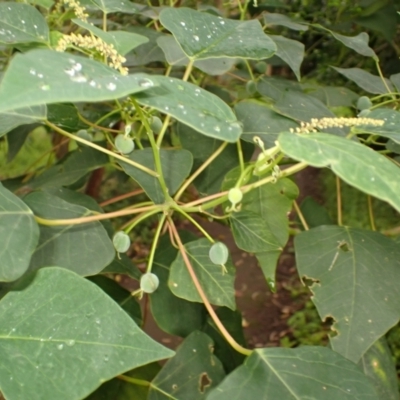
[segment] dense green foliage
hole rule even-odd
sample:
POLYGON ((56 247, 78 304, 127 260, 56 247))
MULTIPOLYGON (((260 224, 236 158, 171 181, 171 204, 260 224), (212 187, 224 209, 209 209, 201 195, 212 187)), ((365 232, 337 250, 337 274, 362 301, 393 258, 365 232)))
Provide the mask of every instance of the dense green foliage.
POLYGON ((6 400, 154 399, 347 399, 390 400, 399 398, 395 365, 384 335, 400 320, 400 257, 398 215, 400 208, 400 114, 397 110, 400 96, 400 77, 395 66, 380 68, 396 49, 388 48, 398 28, 395 4, 389 1, 367 1, 357 5, 331 0, 315 14, 316 2, 243 1, 209 4, 191 1, 150 2, 145 5, 122 0, 33 0, 0 3, 0 155, 0 295, 0 391, 6 400), (229 226, 237 247, 256 256, 270 291, 276 291, 276 265, 286 243, 293 233, 297 270, 313 294, 312 300, 322 321, 333 321, 329 347, 312 345, 295 348, 246 348, 234 287, 236 271, 227 246, 204 228, 203 218, 229 226), (296 203, 299 191, 293 177, 308 166, 330 169, 335 175, 337 212, 335 224, 325 209, 314 202, 296 203), (341 181, 364 193, 370 229, 342 221, 341 181), (183 339, 173 351, 149 337, 142 329, 150 312, 160 330, 183 339), (376 198, 390 206, 394 216, 391 226, 380 226, 373 213, 376 198), (332 76, 351 87, 327 85, 332 76), (288 216, 294 210, 299 222, 291 226, 288 216), (126 276, 130 290, 116 283, 126 276), (190 223, 199 235, 183 230, 190 223), (372 29, 371 39, 362 27, 372 29))

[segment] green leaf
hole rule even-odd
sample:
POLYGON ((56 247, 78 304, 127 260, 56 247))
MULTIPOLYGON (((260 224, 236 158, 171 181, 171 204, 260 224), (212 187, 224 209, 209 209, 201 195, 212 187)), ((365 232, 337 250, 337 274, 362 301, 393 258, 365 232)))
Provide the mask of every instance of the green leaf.
POLYGON ((101 275, 97 275, 95 276, 87 278, 99 287, 119 305, 136 323, 139 327, 142 323, 141 308, 136 298, 131 295, 131 292, 125 289, 115 281, 111 279, 101 275))
POLYGON ((39 228, 35 220, 32 212, 24 202, 8 190, 0 183, 0 256, 1 260, 0 275, 0 281, 13 281, 20 277, 28 268, 30 260, 39 240, 39 228))
POLYGON ((161 76, 152 76, 152 81, 156 82, 159 86, 151 89, 141 94, 139 93, 135 95, 135 99, 141 104, 145 106, 151 107, 165 114, 170 115, 179 121, 187 125, 206 136, 230 142, 236 142, 242 132, 241 125, 237 122, 236 117, 229 106, 217 96, 193 84, 178 79, 161 76))
MULTIPOLYGON (((103 225, 96 221, 80 225, 40 226, 40 240, 31 261, 30 269, 35 270, 44 266, 57 265, 71 270, 81 275, 92 275, 96 274, 106 267, 114 258, 115 253, 113 245, 103 225)), ((64 219, 77 218, 91 214, 87 208, 68 202, 56 196, 46 192, 33 192, 23 199, 37 216, 42 218, 51 219, 64 219)))
POLYGON ((308 30, 308 27, 306 23, 301 23, 293 21, 292 19, 285 15, 276 13, 271 13, 269 12, 264 14, 264 23, 268 26, 284 26, 290 29, 300 31, 304 31, 308 30))
POLYGON ((221 362, 213 354, 213 342, 207 335, 201 332, 193 331, 183 342, 178 348, 175 356, 168 361, 151 383, 148 400, 175 399, 190 399, 203 400, 212 388, 216 386, 221 382, 225 375, 221 362))
POLYGON ((134 14, 138 12, 138 7, 133 3, 129 0, 80 0, 80 4, 86 7, 91 8, 96 8, 102 10, 106 14, 117 12, 128 14, 134 14))
POLYGON ((389 80, 385 78, 386 86, 380 77, 358 68, 345 68, 331 67, 341 74, 350 80, 354 82, 361 88, 365 90, 366 92, 376 94, 386 94, 390 91, 393 92, 394 90, 392 83, 389 80), (387 86, 389 90, 388 92, 387 86))
POLYGON ((364 354, 358 364, 364 372, 372 381, 379 396, 379 400, 399 400, 399 393, 397 373, 392 354, 385 338, 381 338, 364 354))
POLYGON ((359 95, 349 89, 342 87, 331 87, 317 86, 315 90, 308 92, 308 94, 318 99, 328 107, 353 107, 359 97, 359 95))
MULTIPOLYGON (((170 334, 185 337, 195 330, 200 330, 204 323, 205 318, 204 305, 191 302, 175 296, 168 287, 168 282, 170 266, 177 256, 178 251, 170 242, 169 237, 163 236, 160 240, 156 252, 152 272, 158 276, 160 283, 156 291, 149 296, 152 315, 160 328, 170 334)), ((188 240, 194 240, 198 238, 193 235, 183 235, 180 231, 181 239, 186 242, 186 236, 189 236, 188 240)))
MULTIPOLYGON (((234 280, 235 270, 230 261, 226 264, 227 273, 223 273, 222 267, 216 265, 212 263, 209 257, 209 252, 211 245, 207 239, 204 238, 186 243, 185 248, 193 269, 207 297, 211 304, 228 307, 233 310, 236 308, 234 292, 234 280)), ((195 287, 180 252, 176 259, 171 265, 170 269, 169 286, 173 294, 184 299, 195 302, 203 302, 195 287)))
POLYGON ((258 20, 244 21, 236 21, 215 16, 208 13, 196 11, 188 8, 180 7, 182 8, 164 8, 160 14, 160 20, 163 26, 171 32, 189 58, 193 60, 200 59, 226 57, 253 59, 263 59, 271 57, 276 50, 275 44, 263 31, 261 25, 258 20))
POLYGON ((302 62, 304 58, 304 52, 305 46, 298 41, 286 38, 282 36, 274 35, 270 35, 270 37, 275 43, 277 47, 276 56, 280 58, 288 64, 294 73, 299 82, 301 78, 300 73, 300 67, 302 62))
POLYGON ((67 104, 51 104, 47 106, 47 119, 48 121, 69 132, 77 132, 78 130, 87 128, 87 125, 80 120, 77 108, 75 105, 68 103, 67 104))
MULTIPOLYGON (((189 59, 183 51, 173 36, 169 35, 158 37, 157 43, 164 52, 167 62, 171 65, 176 66, 187 66, 189 62, 189 59)), ((224 57, 226 58, 210 58, 202 60, 198 60, 194 62, 194 66, 204 72, 210 75, 221 75, 229 71, 236 62, 236 59, 224 57)))
POLYGON ((71 272, 61 268, 51 267, 39 271, 16 290, 8 293, 0 302, 0 355, 3 366, 0 370, 0 387, 5 397, 10 400, 23 399, 28 393, 30 400, 80 400, 97 388, 101 383, 136 367, 172 356, 173 352, 155 342, 141 331, 128 315, 97 286, 71 272))
POLYGON ((235 111, 238 119, 243 125, 243 133, 240 137, 245 141, 254 143, 254 137, 257 136, 262 140, 266 148, 273 147, 280 132, 290 130, 288 129, 298 127, 298 124, 291 120, 273 111, 267 104, 252 100, 245 100, 235 105, 235 111))
POLYGON ((309 228, 311 228, 323 225, 333 225, 333 223, 327 209, 321 205, 311 197, 307 195, 302 202, 300 208, 309 228))
MULTIPOLYGON (((198 191, 202 194, 212 194, 216 193, 220 190, 221 184, 226 174, 232 169, 238 165, 239 161, 237 144, 229 144, 215 160, 195 179, 194 183, 198 191)), ((192 171, 197 170, 222 144, 221 140, 214 139, 199 135, 196 131, 183 124, 178 124, 177 133, 181 144, 183 148, 189 150, 192 154, 194 158, 194 163, 192 171)), ((254 151, 254 146, 242 142, 242 152, 244 161, 250 161, 254 151)))
MULTIPOLYGON (((182 149, 160 149, 161 165, 166 185, 171 196, 175 193, 189 174, 192 167, 193 160, 190 152, 182 149)), ((160 204, 165 202, 165 197, 158 179, 131 165, 123 162, 119 162, 122 167, 127 174, 137 181, 151 199, 156 203, 160 204)), ((155 165, 153 151, 150 147, 145 149, 133 151, 127 158, 155 171, 155 165)))
POLYGON ((300 276, 306 276, 315 282, 311 289, 314 295, 313 301, 317 308, 322 320, 332 316, 335 322, 332 328, 338 334, 331 338, 332 349, 354 362, 358 362, 371 345, 397 323, 400 317, 400 306, 396 300, 400 294, 400 290, 397 283, 400 278, 400 247, 390 239, 376 232, 337 226, 323 226, 301 233, 295 237, 295 246, 297 266, 300 276))
POLYGON ((78 19, 71 19, 75 24, 83 28, 92 33, 96 36, 100 38, 105 42, 113 46, 117 51, 121 55, 126 55, 130 51, 135 48, 149 41, 147 37, 132 32, 120 31, 109 31, 107 32, 100 29, 93 25, 78 19))
MULTIPOLYGON (((207 321, 202 330, 215 342, 214 353, 222 363, 226 372, 230 372, 243 363, 245 356, 242 354, 237 352, 227 341, 215 324, 210 316, 208 316, 207 321)), ((242 324, 243 324, 243 319, 242 314, 238 311, 233 311, 225 307, 220 307, 215 311, 218 317, 227 330, 235 340, 235 341, 246 348, 246 341, 244 335, 242 324)))
POLYGON ((343 43, 347 47, 352 49, 356 51, 357 53, 367 57, 371 57, 375 60, 379 60, 376 54, 370 46, 369 48, 369 36, 367 32, 362 32, 355 36, 351 37, 342 35, 332 31, 329 31, 333 37, 343 43))
POLYGON ((142 274, 138 268, 126 254, 118 254, 111 263, 104 268, 100 273, 109 274, 121 274, 126 275, 134 279, 139 280, 142 274))
POLYGON ((15 128, 11 131, 9 133, 7 137, 8 150, 7 153, 7 162, 10 163, 18 153, 21 149, 25 143, 26 139, 31 132, 41 125, 37 124, 33 124, 23 125, 15 128))
POLYGON ((123 76, 117 71, 103 64, 88 58, 50 50, 38 49, 23 54, 19 53, 14 56, 7 69, 0 84, 0 112, 47 103, 70 102, 93 102, 117 99, 146 89, 157 84, 144 74, 139 74, 123 76))
POLYGON ((15 128, 22 125, 30 124, 39 120, 44 120, 46 117, 46 106, 42 105, 41 106, 37 106, 22 108, 14 110, 9 111, 4 113, 0 113, 0 137, 1 137, 15 128))
POLYGON ((382 155, 367 147, 359 143, 336 136, 322 133, 298 134, 284 132, 279 137, 279 144, 285 154, 297 160, 305 162, 316 167, 323 167, 330 166, 335 173, 347 183, 366 193, 388 202, 396 209, 400 212, 400 199, 398 194, 400 193, 400 169, 394 164, 382 155))
POLYGON ((400 73, 398 73, 390 76, 390 80, 393 84, 397 90, 397 92, 400 92, 400 73))
POLYGON ((278 78, 272 77, 262 77, 257 83, 257 91, 263 96, 270 98, 275 101, 277 101, 284 96, 286 92, 291 91, 295 91, 302 92, 302 86, 297 82, 285 79, 278 78))
POLYGON ((34 179, 29 182, 28 186, 33 189, 54 187, 67 186, 73 184, 88 173, 108 163, 109 159, 108 155, 90 147, 79 147, 74 151, 67 154, 59 163, 52 166, 39 175, 34 179))
POLYGON ((26 4, 11 2, 0 3, 0 43, 12 44, 21 43, 29 43, 34 42, 45 43, 49 41, 49 30, 46 21, 42 14, 33 6, 26 4))
POLYGON ((248 398, 260 400, 275 399, 295 400, 299 399, 316 400, 360 399, 367 400, 378 400, 374 387, 358 367, 338 354, 327 348, 305 346, 295 349, 275 348, 254 350, 243 365, 230 374, 219 386, 210 393, 206 400, 240 400, 248 398))
POLYGON ((381 120, 385 120, 384 125, 380 126, 373 126, 369 125, 363 126, 356 126, 352 128, 353 132, 360 133, 368 133, 385 137, 389 138, 398 143, 400 143, 400 135, 399 131, 400 119, 400 113, 397 111, 385 108, 380 108, 371 111, 368 115, 368 118, 371 118, 381 120))
POLYGON ((53 0, 29 0, 28 2, 34 5, 38 5, 48 10, 53 6, 54 2, 53 0))

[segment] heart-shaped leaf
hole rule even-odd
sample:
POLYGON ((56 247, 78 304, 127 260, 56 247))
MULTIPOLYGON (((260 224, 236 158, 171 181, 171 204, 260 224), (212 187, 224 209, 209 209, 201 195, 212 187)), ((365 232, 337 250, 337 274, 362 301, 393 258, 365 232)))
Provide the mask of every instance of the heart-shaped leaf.
POLYGON ((0 302, 0 355, 4 368, 0 368, 0 387, 5 397, 10 400, 20 400, 28 393, 31 400, 78 400, 84 398, 102 383, 133 368, 172 356, 173 352, 165 348, 148 337, 120 307, 96 285, 70 271, 56 267, 51 267, 39 271, 16 290, 8 293, 0 302))
POLYGON ((170 31, 181 46, 183 50, 190 59, 196 60, 210 58, 228 57, 254 59, 263 59, 271 57, 276 50, 275 44, 263 31, 261 25, 257 20, 245 21, 236 21, 215 16, 205 12, 201 12, 186 8, 174 8, 164 8, 160 14, 160 20, 164 27, 170 31))
POLYGON ((28 268, 30 260, 39 240, 39 228, 35 220, 32 212, 23 201, 8 190, 0 183, 0 256, 1 260, 0 275, 0 281, 13 281, 20 277, 28 268))

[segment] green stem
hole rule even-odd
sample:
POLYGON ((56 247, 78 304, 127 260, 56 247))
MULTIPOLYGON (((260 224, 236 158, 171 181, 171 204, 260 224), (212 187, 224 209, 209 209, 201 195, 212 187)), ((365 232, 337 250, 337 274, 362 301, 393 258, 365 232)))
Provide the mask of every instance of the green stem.
POLYGON ((241 172, 242 175, 243 173, 245 168, 244 161, 243 152, 240 138, 237 142, 237 146, 238 156, 241 172))
POLYGON ((340 179, 337 175, 336 178, 336 184, 337 204, 337 223, 340 227, 341 226, 343 225, 342 216, 342 205, 341 188, 341 184, 340 179))
POLYGON ((377 59, 375 59, 376 66, 380 77, 386 89, 387 90, 389 95, 391 96, 394 101, 396 98, 392 93, 387 83, 385 78, 384 77, 379 64, 379 60, 377 59))
POLYGON ((246 65, 251 79, 253 81, 255 80, 253 72, 249 63, 248 60, 245 60, 246 65))
POLYGON ((219 148, 195 171, 183 184, 179 190, 174 197, 175 202, 176 200, 177 202, 183 193, 192 182, 204 171, 222 152, 228 144, 227 142, 223 142, 219 148))
POLYGON ((165 221, 168 215, 164 213, 161 217, 154 236, 151 248, 147 265, 146 270, 147 273, 151 272, 154 259, 155 252, 158 242, 161 231, 164 225, 165 221))
POLYGON ((157 138, 157 142, 156 142, 158 147, 161 148, 162 142, 165 134, 169 125, 171 118, 171 116, 170 115, 166 115, 161 129, 159 133, 157 138))
POLYGON ((376 231, 376 228, 374 216, 372 202, 372 197, 369 195, 367 195, 368 206, 368 210, 370 222, 371 228, 374 231, 376 231))
POLYGON ((153 210, 146 212, 145 212, 138 216, 132 221, 130 225, 125 228, 124 231, 128 234, 133 228, 146 219, 151 216, 161 211, 158 209, 154 210, 153 210))
POLYGON ((169 217, 169 223, 174 237, 185 264, 192 279, 194 285, 197 291, 213 321, 227 342, 238 352, 248 357, 252 352, 251 350, 245 348, 235 341, 235 340, 230 334, 220 320, 215 312, 202 288, 198 279, 194 271, 187 254, 184 246, 181 240, 177 230, 172 220, 169 217))
POLYGON ((293 201, 293 205, 296 212, 301 222, 304 229, 304 230, 308 231, 309 229, 309 227, 303 214, 301 210, 296 201, 293 201))
POLYGON ((188 80, 193 68, 194 62, 194 60, 192 59, 190 59, 185 71, 185 72, 182 78, 183 81, 187 81, 188 80))
POLYGON ((105 31, 106 33, 107 29, 107 15, 104 11, 103 14, 103 31, 105 31))
POLYGON ((181 213, 184 216, 195 226, 196 226, 199 231, 212 243, 216 242, 215 241, 201 225, 189 214, 187 213, 178 206, 178 207, 175 208, 177 212, 181 213))
POLYGON ((111 156, 112 157, 118 159, 139 169, 145 172, 154 177, 159 178, 159 174, 156 172, 140 164, 133 161, 126 157, 120 155, 100 146, 81 138, 62 129, 48 121, 45 123, 51 128, 61 134, 70 138, 74 140, 82 143, 99 151, 111 156))
POLYGON ((134 378, 124 375, 118 375, 117 378, 124 381, 137 385, 141 386, 145 386, 147 387, 151 386, 151 382, 146 381, 141 379, 134 378))

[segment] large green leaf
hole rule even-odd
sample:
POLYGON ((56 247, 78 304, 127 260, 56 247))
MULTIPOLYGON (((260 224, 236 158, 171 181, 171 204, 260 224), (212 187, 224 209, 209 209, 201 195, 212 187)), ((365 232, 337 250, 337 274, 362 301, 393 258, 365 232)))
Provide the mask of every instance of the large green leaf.
POLYGON ((41 42, 44 43, 49 41, 49 29, 45 19, 41 13, 33 6, 26 4, 11 2, 0 3, 0 43, 14 44, 19 43, 41 42))
POLYGON ((0 272, 0 281, 13 281, 20 277, 28 268, 31 257, 39 240, 39 228, 35 220, 32 212, 24 202, 8 190, 0 183, 0 257, 1 261, 0 272))
POLYGON ((43 106, 37 106, 29 107, 13 110, 0 114, 0 137, 1 137, 18 126, 32 123, 39 120, 44 120, 46 117, 46 106, 42 105, 43 106))
POLYGON ((393 356, 387 343, 386 338, 382 338, 374 344, 362 357, 358 364, 363 370, 366 375, 372 380, 379 396, 379 400, 399 400, 399 394, 398 381, 396 369, 394 362, 393 356))
POLYGON ((77 107, 73 104, 69 103, 58 103, 56 104, 51 104, 47 106, 47 120, 52 123, 63 129, 74 133, 81 129, 84 129, 88 127, 88 125, 83 123, 79 117, 78 111, 77 107))
POLYGON ((50 50, 36 49, 23 54, 19 53, 14 56, 7 69, 0 84, 0 112, 6 111, 48 103, 67 102, 92 102, 117 99, 130 94, 145 90, 157 84, 145 74, 139 74, 123 76, 117 71, 99 62, 88 58, 50 50))
POLYGON ((151 89, 144 93, 135 95, 135 97, 140 104, 151 107, 165 114, 170 115, 179 121, 189 126, 204 135, 225 141, 232 142, 237 141, 240 136, 242 129, 230 107, 225 102, 215 95, 193 84, 178 79, 161 76, 152 76, 152 81, 156 82, 159 86, 151 89))
POLYGON ((322 102, 328 107, 353 107, 357 100, 359 95, 349 89, 342 87, 317 86, 314 90, 309 92, 308 94, 318 99, 322 102))
POLYGON ((330 339, 332 348, 354 362, 358 362, 367 349, 391 327, 397 323, 400 317, 400 305, 396 300, 400 295, 400 289, 397 283, 400 278, 400 248, 395 242, 379 233, 365 230, 334 226, 321 226, 295 236, 296 261, 300 276, 307 277, 315 282, 311 289, 314 294, 313 300, 322 319, 332 317, 335 321, 333 328, 338 334, 330 339))
POLYGON ((243 140, 254 143, 254 137, 257 136, 261 139, 267 148, 274 146, 279 133, 299 126, 294 121, 279 114, 270 108, 267 104, 253 100, 245 100, 235 105, 235 110, 238 119, 243 125, 243 133, 241 137, 243 140))
POLYGON ((300 67, 302 62, 304 58, 304 52, 305 46, 300 42, 295 40, 289 39, 279 35, 270 35, 270 37, 275 43, 277 47, 276 56, 280 58, 288 64, 294 73, 299 82, 301 78, 300 73, 300 67))
POLYGON ((126 254, 122 253, 116 256, 113 261, 102 270, 101 273, 108 274, 121 274, 126 275, 130 277, 139 281, 142 274, 138 268, 126 254))
MULTIPOLYGON (((40 226, 40 238, 39 243, 32 257, 30 268, 35 269, 45 266, 57 265, 71 270, 81 275, 92 275, 96 274, 106 267, 114 259, 115 251, 112 243, 103 225, 96 221, 80 225, 40 226)), ((33 192, 23 199, 38 217, 50 219, 63 219, 76 218, 91 215, 87 208, 68 202, 56 196, 46 192, 33 192)))
POLYGON ((15 157, 24 145, 27 138, 30 133, 40 126, 37 122, 32 124, 19 126, 10 131, 7 137, 8 150, 7 153, 7 162, 10 163, 15 157))
POLYGON ((172 33, 182 48, 189 58, 194 60, 210 58, 228 57, 254 59, 263 59, 271 57, 276 50, 275 44, 263 31, 261 25, 258 20, 244 21, 236 21, 215 16, 208 13, 196 11, 188 8, 164 8, 160 14, 160 20, 164 27, 172 33))
POLYGON ((151 383, 148 399, 151 400, 171 399, 184 400, 192 399, 201 400, 205 399, 210 390, 221 382, 225 375, 221 362, 213 354, 213 342, 207 335, 201 332, 193 331, 178 348, 175 356, 168 361, 151 383))
MULTIPOLYGON (((192 166, 193 160, 191 153, 183 149, 160 149, 161 166, 166 185, 171 196, 176 192, 185 179, 189 174, 192 166)), ((159 182, 157 178, 146 173, 127 163, 121 162, 120 163, 126 173, 136 180, 154 202, 161 204, 166 200, 159 182)), ((142 150, 136 150, 129 155, 129 159, 149 168, 155 171, 155 164, 153 152, 151 148, 147 148, 142 150)))
POLYGON ((284 96, 286 92, 291 91, 297 91, 302 93, 302 86, 298 82, 286 79, 271 77, 262 77, 257 83, 257 91, 263 96, 270 98, 276 102, 284 96))
MULTIPOLYGON (((157 42, 164 53, 167 61, 170 65, 179 66, 186 66, 190 60, 183 51, 174 37, 169 35, 158 37, 157 42)), ((236 59, 226 57, 222 58, 208 58, 194 61, 194 66, 206 73, 210 75, 221 75, 230 70, 235 63, 236 59)))
POLYGON ((392 83, 387 79, 385 78, 386 86, 380 77, 358 68, 344 68, 332 67, 338 72, 357 84, 361 88, 370 93, 377 94, 387 94, 389 87, 389 91, 393 92, 394 90, 392 83))
MULTIPOLYGON (((170 334, 184 337, 189 335, 193 330, 200 330, 204 323, 205 317, 204 307, 202 304, 191 302, 175 296, 168 287, 168 282, 170 266, 175 259, 178 252, 176 248, 171 245, 169 237, 164 236, 160 239, 155 256, 152 271, 159 278, 160 282, 159 286, 156 291, 149 296, 152 315, 160 328, 170 334)), ((197 236, 180 233, 180 237, 184 242, 197 239, 197 236)))
MULTIPOLYGON (((207 239, 204 238, 189 242, 185 246, 186 252, 196 275, 204 292, 211 304, 229 307, 232 311, 236 308, 234 292, 234 282, 235 270, 229 259, 226 265, 227 272, 223 272, 222 267, 212 263, 209 257, 209 252, 211 245, 207 239)), ((194 285, 190 275, 180 252, 175 260, 171 265, 170 270, 169 286, 173 294, 184 299, 195 302, 203 302, 194 285)))
POLYGON ((284 153, 297 160, 304 161, 313 166, 318 167, 330 166, 334 172, 346 182, 364 192, 386 201, 400 212, 400 170, 397 166, 380 154, 362 144, 333 135, 321 133, 299 134, 294 134, 287 132, 283 132, 279 137, 279 143, 284 153))
POLYGON ((356 126, 352 128, 353 132, 360 133, 368 133, 385 137, 389 138, 398 143, 400 143, 400 133, 399 129, 400 125, 400 112, 393 110, 385 108, 382 108, 373 110, 368 114, 368 118, 378 119, 385 121, 383 126, 373 126, 369 125, 365 126, 356 126))
POLYGON ((379 400, 371 383, 358 367, 338 354, 325 347, 301 347, 296 349, 275 348, 254 350, 244 364, 233 372, 208 396, 206 400, 240 400, 247 399, 268 400, 272 399, 297 400, 303 399, 312 400, 353 400, 357 399, 368 400, 379 400))
POLYGON ((0 386, 5 397, 10 400, 19 400, 28 397, 32 400, 77 400, 82 399, 102 383, 133 368, 158 360, 171 357, 174 353, 155 342, 143 333, 126 313, 97 286, 71 272, 61 268, 51 267, 39 271, 16 290, 8 293, 0 302, 0 386))
MULTIPOLYGON (((238 148, 236 144, 229 144, 215 160, 195 179, 194 183, 198 191, 202 194, 211 194, 216 193, 220 190, 221 184, 226 174, 232 169, 238 165, 239 161, 238 152, 238 148)), ((219 140, 199 135, 196 131, 185 125, 179 123, 177 131, 181 145, 192 153, 194 160, 193 171, 197 170, 223 143, 219 140)), ((242 152, 243 158, 246 162, 252 157, 254 150, 254 146, 242 142, 242 152)))
POLYGON ((109 156, 97 150, 90 147, 78 147, 75 151, 68 153, 67 156, 58 163, 52 166, 39 175, 34 179, 29 182, 29 187, 34 189, 41 188, 67 186, 77 181, 91 171, 103 166, 109 162, 109 156))
POLYGON ((131 32, 121 31, 123 30, 115 31, 111 31, 107 32, 100 29, 91 24, 82 21, 78 19, 73 19, 72 21, 79 26, 87 30, 103 40, 105 42, 113 46, 117 51, 120 55, 124 55, 133 49, 149 41, 148 37, 131 32))

